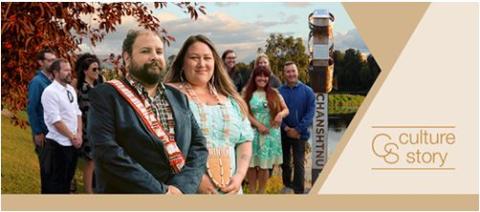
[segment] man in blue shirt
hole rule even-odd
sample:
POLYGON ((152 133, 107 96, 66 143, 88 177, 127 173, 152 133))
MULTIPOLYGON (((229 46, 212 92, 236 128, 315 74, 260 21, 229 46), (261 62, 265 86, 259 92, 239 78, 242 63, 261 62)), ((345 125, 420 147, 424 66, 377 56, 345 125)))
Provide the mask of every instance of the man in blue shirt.
POLYGON ((45 124, 44 119, 43 108, 41 102, 41 96, 45 88, 51 83, 53 78, 52 74, 46 71, 51 64, 56 58, 56 57, 53 51, 46 48, 37 54, 36 59, 40 67, 33 79, 30 82, 28 88, 28 95, 27 110, 29 121, 32 131, 33 140, 35 145, 35 150, 38 157, 40 149, 43 145, 45 140, 45 135, 49 132, 45 124))
POLYGON ((286 189, 293 189, 296 194, 300 194, 304 193, 305 157, 305 151, 306 143, 310 135, 309 129, 312 124, 315 111, 315 94, 311 88, 299 81, 298 76, 298 70, 294 62, 285 62, 283 74, 284 74, 286 80, 286 84, 280 87, 279 90, 287 105, 290 112, 288 116, 284 118, 281 126, 282 134, 282 146, 283 156, 282 173, 283 183, 286 189), (290 166, 290 153, 292 148, 293 150, 294 176, 293 183, 291 179, 292 169, 290 166))
MULTIPOLYGON (((36 57, 37 63, 41 66, 34 77, 30 82, 28 88, 28 96, 27 109, 28 117, 32 132, 33 141, 35 145, 35 150, 40 163, 40 152, 44 145, 45 140, 45 136, 48 132, 47 126, 45 124, 44 118, 43 107, 41 103, 41 97, 44 90, 52 81, 53 75, 47 71, 49 66, 51 65, 56 58, 56 56, 52 50, 46 49, 38 53, 36 57)), ((41 173, 41 182, 43 178, 41 173)))

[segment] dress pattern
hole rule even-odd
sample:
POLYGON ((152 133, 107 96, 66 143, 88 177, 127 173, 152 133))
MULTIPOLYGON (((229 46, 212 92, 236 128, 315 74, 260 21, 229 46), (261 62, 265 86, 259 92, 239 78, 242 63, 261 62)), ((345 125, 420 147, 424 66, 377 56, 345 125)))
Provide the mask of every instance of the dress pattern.
POLYGON ((227 111, 230 116, 231 121, 227 122, 231 126, 227 126, 230 131, 229 141, 226 141, 224 131, 224 124, 225 124, 222 112, 222 107, 219 105, 205 105, 203 109, 207 116, 206 123, 207 126, 202 126, 203 123, 200 120, 200 112, 199 105, 193 101, 189 101, 190 107, 198 124, 200 125, 200 128, 208 128, 208 132, 205 136, 207 141, 207 146, 217 148, 228 147, 231 160, 231 175, 233 176, 236 172, 236 158, 235 149, 236 145, 240 144, 247 141, 252 141, 254 135, 253 130, 247 117, 242 115, 240 108, 236 101, 231 97, 229 97, 226 102, 227 106, 227 111))
POLYGON ((269 113, 268 103, 266 97, 266 93, 263 91, 255 91, 249 103, 251 111, 255 119, 264 125, 269 129, 269 134, 263 135, 258 132, 256 129, 252 145, 253 151, 252 158, 250 163, 250 167, 255 167, 257 166, 263 169, 269 169, 273 168, 273 165, 282 164, 283 160, 281 141, 281 133, 279 127, 273 128, 270 123, 271 117, 269 113))
POLYGON ((82 125, 83 141, 82 146, 80 150, 80 155, 84 157, 85 159, 89 160, 93 160, 93 158, 92 143, 89 141, 87 133, 87 116, 90 105, 90 101, 88 95, 89 91, 94 88, 86 82, 83 82, 81 88, 78 93, 78 101, 79 109, 81 110, 82 114, 82 125))

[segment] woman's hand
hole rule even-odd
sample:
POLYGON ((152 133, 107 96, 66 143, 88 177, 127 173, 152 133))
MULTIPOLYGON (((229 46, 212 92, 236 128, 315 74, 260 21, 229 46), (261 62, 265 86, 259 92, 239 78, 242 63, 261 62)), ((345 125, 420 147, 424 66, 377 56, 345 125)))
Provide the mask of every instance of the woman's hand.
POLYGON ((282 123, 283 117, 281 113, 277 113, 277 114, 273 120, 272 122, 272 126, 273 128, 277 128, 280 127, 281 123, 282 123))
POLYGON ((230 179, 230 183, 225 187, 221 189, 222 191, 223 192, 227 194, 237 194, 240 189, 242 188, 241 186, 243 178, 243 177, 240 176, 236 174, 237 175, 233 175, 230 179))
POLYGON ((217 191, 215 187, 208 176, 205 173, 202 177, 199 188, 198 193, 205 194, 217 194, 217 191))
POLYGON ((262 124, 259 124, 259 126, 257 128, 260 134, 264 135, 269 133, 269 129, 262 124))

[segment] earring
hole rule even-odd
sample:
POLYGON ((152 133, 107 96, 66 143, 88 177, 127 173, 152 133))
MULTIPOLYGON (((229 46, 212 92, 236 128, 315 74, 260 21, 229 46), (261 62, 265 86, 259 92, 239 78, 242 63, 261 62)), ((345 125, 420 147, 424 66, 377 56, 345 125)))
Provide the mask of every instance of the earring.
POLYGON ((183 79, 183 74, 184 72, 182 68, 180 75, 180 80, 182 83, 185 82, 184 77, 183 79))
POLYGON ((209 82, 211 85, 214 85, 215 79, 213 74, 212 77, 209 82))

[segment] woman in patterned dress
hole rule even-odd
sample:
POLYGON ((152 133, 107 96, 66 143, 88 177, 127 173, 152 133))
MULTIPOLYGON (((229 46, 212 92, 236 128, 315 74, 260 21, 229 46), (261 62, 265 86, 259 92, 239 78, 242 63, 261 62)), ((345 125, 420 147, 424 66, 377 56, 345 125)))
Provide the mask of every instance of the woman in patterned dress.
POLYGON ((202 34, 188 37, 172 64, 171 70, 167 74, 165 82, 186 94, 189 100, 190 107, 207 141, 207 146, 209 150, 209 155, 207 165, 207 170, 203 177, 199 187, 199 193, 210 194, 224 193, 233 194, 242 193, 241 184, 247 172, 251 156, 251 141, 253 137, 253 132, 248 117, 248 109, 246 104, 238 93, 223 65, 222 61, 210 40, 202 34))
POLYGON ((266 184, 269 177, 269 169, 276 165, 280 165, 283 161, 280 127, 283 117, 287 116, 289 112, 287 107, 283 99, 277 90, 271 87, 271 72, 268 66, 257 66, 254 70, 249 82, 246 87, 243 95, 245 100, 248 104, 250 114, 249 118, 252 124, 256 129, 252 147, 253 151, 252 158, 247 175, 249 190, 250 193, 265 193, 266 184), (257 181, 258 183, 258 192, 257 189, 257 181))

